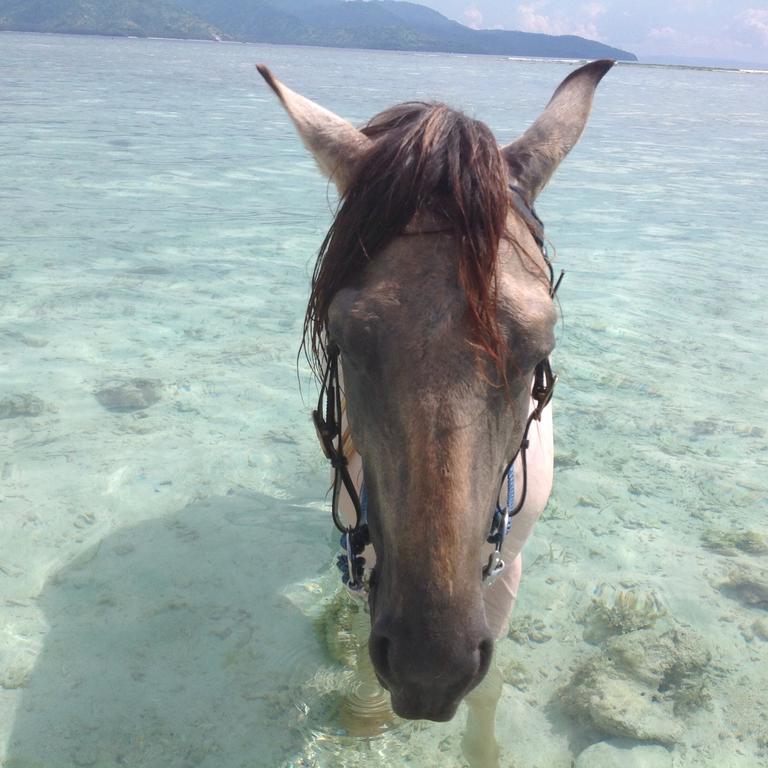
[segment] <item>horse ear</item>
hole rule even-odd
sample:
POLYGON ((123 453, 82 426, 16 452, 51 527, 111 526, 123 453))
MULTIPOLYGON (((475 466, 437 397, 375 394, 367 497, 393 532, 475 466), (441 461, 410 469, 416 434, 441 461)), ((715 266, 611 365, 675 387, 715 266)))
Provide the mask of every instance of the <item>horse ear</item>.
POLYGON ((291 118, 303 142, 314 158, 322 172, 335 183, 341 195, 345 193, 353 178, 358 161, 372 143, 367 137, 348 122, 308 99, 294 92, 278 81, 266 66, 257 64, 257 69, 278 97, 291 118))
POLYGON ((558 87, 544 111, 528 130, 520 138, 503 148, 502 152, 508 165, 511 182, 520 188, 529 204, 533 203, 561 162, 577 142, 581 135, 588 119, 597 85, 615 62, 611 60, 598 60, 581 67, 570 74, 558 87))

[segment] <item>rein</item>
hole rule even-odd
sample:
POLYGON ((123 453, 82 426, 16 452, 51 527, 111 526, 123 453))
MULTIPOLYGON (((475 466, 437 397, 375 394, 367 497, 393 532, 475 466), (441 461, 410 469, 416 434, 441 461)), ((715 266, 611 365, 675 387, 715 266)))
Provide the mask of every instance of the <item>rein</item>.
MULTIPOLYGON (((332 342, 326 349, 327 364, 323 376, 317 407, 311 414, 321 446, 333 469, 332 500, 331 511, 334 524, 342 534, 340 542, 343 552, 337 559, 343 582, 350 590, 361 592, 365 590, 365 559, 361 556, 370 539, 367 510, 367 496, 364 483, 359 495, 350 474, 343 444, 341 393, 338 370, 340 351, 339 346, 332 342), (356 519, 354 526, 344 526, 339 516, 339 500, 342 487, 347 491, 355 511, 356 519)), ((482 572, 484 586, 490 586, 507 567, 502 555, 502 548, 513 519, 523 508, 527 493, 527 469, 526 452, 529 446, 528 434, 533 421, 540 421, 543 412, 551 400, 557 377, 552 371, 547 357, 536 365, 531 397, 537 404, 528 416, 520 446, 505 468, 499 487, 499 497, 505 480, 507 481, 507 497, 504 507, 497 501, 487 541, 496 546, 482 572), (514 465, 519 456, 521 460, 522 474, 522 488, 519 498, 515 504, 515 490, 514 465)), ((544 226, 533 207, 528 205, 521 189, 510 184, 512 204, 531 232, 549 269, 550 295, 553 299, 565 274, 562 270, 556 282, 544 240, 544 226)))

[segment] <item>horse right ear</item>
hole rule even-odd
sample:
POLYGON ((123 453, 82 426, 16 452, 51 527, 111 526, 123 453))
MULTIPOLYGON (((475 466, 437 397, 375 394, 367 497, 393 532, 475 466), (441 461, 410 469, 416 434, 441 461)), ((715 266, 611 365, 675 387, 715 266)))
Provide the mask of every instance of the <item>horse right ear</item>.
POLYGON ((518 139, 501 150, 507 162, 511 182, 519 188, 531 206, 560 163, 577 142, 583 131, 590 113, 596 87, 615 62, 611 60, 598 60, 581 67, 570 74, 558 87, 544 111, 529 129, 518 139))
POLYGON ((292 120, 303 142, 314 158, 322 172, 336 184, 339 194, 343 196, 353 179, 358 162, 372 144, 371 140, 348 122, 310 100, 289 89, 275 78, 265 65, 257 65, 258 71, 278 97, 292 120))

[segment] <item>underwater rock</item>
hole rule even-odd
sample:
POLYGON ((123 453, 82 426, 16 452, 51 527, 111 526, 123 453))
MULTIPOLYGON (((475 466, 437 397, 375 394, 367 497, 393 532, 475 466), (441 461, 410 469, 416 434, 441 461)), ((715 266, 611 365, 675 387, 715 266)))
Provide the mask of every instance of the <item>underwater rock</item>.
MULTIPOLYGON (((27 346, 41 348, 48 345, 48 340, 37 337, 32 337, 17 331, 5 331, 0 333, 0 335, 19 342, 27 346)), ((2 277, 2 272, 0 269, 0 277, 2 277)))
POLYGON ((518 617, 513 617, 508 630, 508 637, 518 644, 523 645, 531 643, 541 644, 549 641, 553 638, 546 630, 546 626, 543 621, 530 615, 522 615, 518 617))
POLYGON ((660 746, 640 745, 622 740, 610 740, 595 744, 582 751, 575 763, 575 768, 673 768, 672 756, 666 748, 660 746))
MULTIPOLYGON (((363 605, 344 590, 339 590, 324 602, 322 611, 314 623, 319 636, 324 642, 325 648, 330 660, 347 667, 353 667, 357 665, 361 651, 360 636, 365 637, 369 620, 363 605)), ((367 647, 362 647, 363 652, 367 652, 367 647)))
POLYGON ((604 734, 636 739, 642 741, 656 741, 664 743, 676 743, 682 735, 684 727, 672 717, 669 709, 653 699, 646 691, 640 690, 628 680, 615 675, 615 670, 603 668, 603 659, 593 658, 578 669, 569 686, 561 690, 561 701, 567 710, 588 723, 591 727, 604 734))
POLYGON ((556 454, 554 458, 554 467, 563 470, 573 468, 579 466, 580 462, 575 451, 565 454, 556 454))
POLYGON ((389 694, 378 684, 369 655, 367 642, 370 620, 363 602, 351 596, 346 589, 337 589, 336 593, 322 602, 322 610, 315 620, 315 627, 334 666, 329 668, 321 668, 303 688, 302 697, 312 700, 313 718, 326 722, 335 722, 334 730, 340 729, 346 736, 373 737, 391 729, 398 721, 391 708, 389 694))
POLYGON ((498 663, 503 682, 508 684, 522 691, 526 691, 531 682, 531 675, 523 664, 514 658, 510 658, 505 661, 498 660, 498 663))
POLYGON ((295 436, 286 430, 269 430, 266 434, 265 438, 274 443, 292 445, 298 445, 298 442, 295 436))
POLYGON ((749 425, 737 427, 735 430, 736 434, 742 437, 749 437, 764 438, 766 435, 766 429, 761 427, 749 425))
POLYGON ((672 705, 674 714, 678 715, 700 708, 709 703, 709 695, 706 690, 705 673, 711 661, 711 655, 697 636, 692 631, 681 628, 675 628, 661 634, 650 630, 643 630, 611 639, 606 644, 606 651, 609 661, 617 668, 665 696, 672 705))
POLYGON ((635 590, 626 590, 606 592, 604 587, 600 587, 597 595, 579 620, 585 625, 584 638, 587 642, 597 644, 610 637, 653 627, 659 619, 667 614, 654 593, 641 593, 635 590))
POLYGON ((711 418, 694 421, 691 430, 693 437, 695 438, 708 436, 716 434, 719 430, 719 423, 717 419, 711 418))
POLYGON ((723 555, 735 555, 739 552, 750 554, 759 555, 768 553, 768 541, 765 536, 754 531, 728 531, 713 529, 708 529, 702 536, 702 545, 707 549, 723 555))
POLYGON ((35 417, 41 415, 45 409, 45 403, 39 398, 30 394, 18 394, 0 400, 0 419, 7 419, 21 417, 35 417))
POLYGON ((729 571, 727 580, 717 587, 728 596, 738 600, 745 605, 768 610, 768 570, 752 566, 742 565, 729 571))
POLYGON ((125 381, 115 381, 109 382, 98 390, 94 394, 99 403, 106 409, 113 412, 132 412, 145 409, 161 400, 160 391, 162 384, 159 380, 135 378, 125 381))
POLYGON ((0 688, 8 690, 18 689, 24 687, 31 673, 29 669, 23 666, 9 666, 0 671, 0 688))
POLYGON ((764 641, 768 641, 768 619, 758 619, 753 623, 752 628, 754 635, 764 641))
POLYGON ((23 688, 31 675, 35 660, 33 656, 20 651, 16 652, 10 649, 4 651, 0 651, 0 689, 11 690, 23 688))
POLYGON ((676 743, 681 737, 685 727, 680 716, 709 703, 705 673, 710 661, 710 655, 693 632, 682 628, 666 630, 648 629, 639 630, 607 640, 602 648, 577 668, 571 679, 558 693, 560 703, 566 711, 603 734, 642 741, 655 741, 667 744, 676 743))

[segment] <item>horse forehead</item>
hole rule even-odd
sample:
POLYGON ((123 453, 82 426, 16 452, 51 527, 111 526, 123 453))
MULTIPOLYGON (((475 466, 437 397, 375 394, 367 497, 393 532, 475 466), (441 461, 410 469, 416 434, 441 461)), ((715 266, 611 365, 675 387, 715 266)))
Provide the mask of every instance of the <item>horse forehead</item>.
POLYGON ((456 248, 450 237, 398 237, 370 262, 362 277, 355 286, 342 289, 334 298, 330 310, 330 324, 338 328, 360 325, 375 325, 385 330, 410 332, 409 335, 441 324, 447 331, 452 324, 458 332, 465 305, 464 296, 456 280, 454 255, 456 248))
MULTIPOLYGON (((372 261, 361 282, 354 288, 342 290, 334 300, 331 310, 332 321, 337 327, 374 326, 385 332, 400 333, 404 339, 422 333, 429 333, 433 340, 463 337, 467 332, 465 295, 456 275, 457 247, 452 238, 437 236, 400 237, 372 261)), ((556 314, 543 268, 534 262, 522 264, 520 256, 507 247, 501 249, 496 283, 498 308, 502 328, 508 327, 515 335, 545 333, 554 325, 556 314)))

